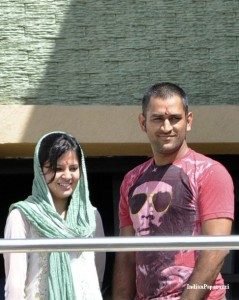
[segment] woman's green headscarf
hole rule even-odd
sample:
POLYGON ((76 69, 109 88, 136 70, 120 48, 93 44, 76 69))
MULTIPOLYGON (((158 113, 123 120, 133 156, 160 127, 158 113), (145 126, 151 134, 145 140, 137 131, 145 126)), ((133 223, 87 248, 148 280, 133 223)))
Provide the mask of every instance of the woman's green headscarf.
MULTIPOLYGON (((36 229, 41 237, 46 238, 64 238, 87 237, 92 237, 94 231, 96 226, 95 219, 95 211, 89 199, 88 181, 86 171, 84 155, 81 147, 81 160, 80 164, 81 174, 80 179, 72 195, 65 220, 59 215, 54 206, 51 194, 48 188, 42 172, 39 160, 39 149, 44 138, 52 134, 67 134, 63 132, 52 132, 43 136, 36 145, 34 156, 34 177, 32 191, 32 195, 25 200, 11 205, 10 211, 16 208, 20 209, 27 219, 36 229)), ((49 254, 49 276, 48 280, 49 288, 49 300, 75 300, 75 295, 70 264, 69 252, 53 252, 49 254)))

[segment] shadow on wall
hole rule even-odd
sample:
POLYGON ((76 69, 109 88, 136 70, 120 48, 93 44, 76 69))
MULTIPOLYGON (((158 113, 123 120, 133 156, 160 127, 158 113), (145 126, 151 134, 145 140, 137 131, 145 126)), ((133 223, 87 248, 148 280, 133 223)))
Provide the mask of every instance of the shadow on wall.
MULTIPOLYGON (((145 65, 145 60, 150 59, 147 55, 147 50, 140 49, 146 46, 149 41, 141 25, 134 22, 139 19, 140 14, 137 10, 137 3, 130 1, 115 2, 104 1, 96 2, 91 0, 85 1, 74 0, 69 4, 55 3, 51 18, 55 17, 55 26, 49 23, 48 31, 38 19, 42 16, 36 16, 35 23, 33 19, 28 29, 32 35, 37 35, 39 46, 53 49, 47 62, 46 57, 50 50, 45 49, 35 49, 30 57, 36 68, 29 76, 33 83, 40 82, 39 88, 32 87, 25 99, 25 104, 65 104, 69 105, 86 104, 122 104, 122 102, 132 104, 132 100, 136 105, 141 97, 142 92, 150 83, 149 74, 142 72, 145 65), (38 78, 37 68, 41 64, 47 64, 43 78, 38 78), (144 86, 140 87, 139 82, 146 82, 144 86), (144 36, 144 45, 140 36, 144 36)), ((44 14, 44 18, 48 18, 48 14, 44 14)))
POLYGON ((146 6, 146 1, 134 1, 124 0, 120 1, 68 0, 69 1, 41 2, 41 5, 36 1, 25 5, 26 14, 25 33, 30 42, 28 53, 29 71, 28 75, 30 87, 28 95, 24 98, 25 104, 68 104, 72 105, 83 104, 138 104, 144 91, 156 81, 172 81, 184 87, 191 99, 191 104, 233 104, 238 103, 237 83, 238 71, 238 20, 233 11, 238 11, 238 2, 233 2, 229 9, 225 1, 203 3, 199 1, 192 1, 185 12, 185 7, 176 1, 152 1, 151 5, 146 6), (230 85, 230 91, 225 83, 225 76, 230 85), (42 68, 46 65, 45 73, 42 77, 42 68))

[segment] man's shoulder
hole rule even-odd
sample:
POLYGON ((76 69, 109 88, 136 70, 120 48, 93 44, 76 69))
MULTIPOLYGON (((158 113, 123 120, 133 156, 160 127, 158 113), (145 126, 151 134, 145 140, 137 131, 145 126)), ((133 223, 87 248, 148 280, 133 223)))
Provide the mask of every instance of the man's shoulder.
POLYGON ((183 159, 184 160, 189 160, 193 162, 195 162, 201 164, 219 165, 221 165, 221 163, 217 161, 210 157, 196 151, 191 149, 190 148, 188 152, 183 159))
POLYGON ((210 157, 191 149, 190 149, 188 153, 183 157, 179 164, 186 166, 190 169, 195 169, 195 172, 198 172, 198 174, 202 174, 211 170, 213 170, 213 172, 219 172, 228 173, 228 171, 222 163, 210 157))

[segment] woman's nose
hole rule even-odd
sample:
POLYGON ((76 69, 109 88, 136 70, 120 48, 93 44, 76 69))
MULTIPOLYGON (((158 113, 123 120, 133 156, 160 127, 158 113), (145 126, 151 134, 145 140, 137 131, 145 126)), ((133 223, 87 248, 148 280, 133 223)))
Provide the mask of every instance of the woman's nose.
POLYGON ((65 169, 63 173, 63 177, 66 178, 71 178, 71 173, 69 169, 65 169))

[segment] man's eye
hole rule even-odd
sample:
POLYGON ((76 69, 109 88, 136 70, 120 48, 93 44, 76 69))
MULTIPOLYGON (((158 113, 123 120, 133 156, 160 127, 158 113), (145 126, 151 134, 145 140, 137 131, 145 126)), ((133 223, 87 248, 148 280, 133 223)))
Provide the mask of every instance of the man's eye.
POLYGON ((179 116, 174 116, 170 119, 173 121, 177 121, 181 120, 181 117, 179 116))
POLYGON ((162 121, 164 119, 161 117, 157 117, 153 118, 153 121, 162 121))

